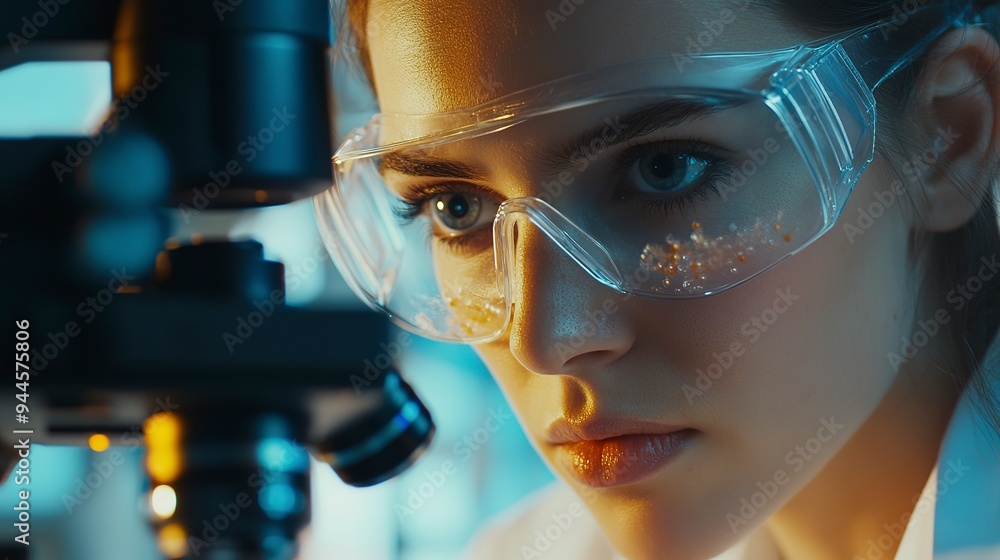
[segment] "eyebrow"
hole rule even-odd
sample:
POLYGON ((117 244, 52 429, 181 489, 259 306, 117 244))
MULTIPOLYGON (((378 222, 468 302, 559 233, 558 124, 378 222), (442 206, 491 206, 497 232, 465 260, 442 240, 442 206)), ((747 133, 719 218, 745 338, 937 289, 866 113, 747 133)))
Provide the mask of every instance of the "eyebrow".
MULTIPOLYGON (((544 151, 539 160, 547 167, 550 174, 572 167, 581 157, 588 157, 591 143, 596 139, 606 142, 599 147, 598 152, 663 128, 674 126, 691 119, 705 116, 712 113, 728 110, 746 103, 745 99, 719 97, 696 99, 674 99, 648 105, 621 116, 606 117, 604 122, 590 130, 578 135, 558 148, 544 151), (606 133, 618 129, 608 139, 604 140, 606 133)), ((485 182, 488 175, 473 166, 456 161, 402 154, 398 152, 390 152, 383 155, 379 164, 380 173, 392 171, 407 175, 434 178, 441 178, 485 182)))
POLYGON ((582 156, 592 159, 596 154, 623 143, 661 129, 676 126, 688 120, 704 117, 710 114, 727 110, 743 105, 748 102, 744 97, 717 97, 694 99, 673 99, 644 106, 622 116, 607 116, 603 123, 590 130, 576 136, 562 146, 546 151, 540 159, 548 167, 550 174, 564 170, 576 164, 582 156), (595 149, 590 146, 594 140, 600 140, 601 144, 595 149), (611 137, 604 138, 610 131, 611 137))
POLYGON ((382 156, 379 166, 379 171, 384 174, 388 170, 408 175, 435 178, 459 179, 473 181, 486 181, 486 174, 481 172, 474 167, 460 162, 401 154, 396 152, 389 152, 382 156))

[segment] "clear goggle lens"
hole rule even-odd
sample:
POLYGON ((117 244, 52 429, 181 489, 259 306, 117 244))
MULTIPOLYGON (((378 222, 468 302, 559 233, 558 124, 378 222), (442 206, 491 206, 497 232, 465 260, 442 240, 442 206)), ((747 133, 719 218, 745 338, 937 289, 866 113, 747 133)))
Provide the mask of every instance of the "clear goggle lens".
POLYGON ((354 291, 372 307, 387 312, 402 327, 432 338, 473 343, 487 341, 504 333, 520 291, 533 287, 531 273, 540 266, 556 266, 552 252, 532 240, 547 240, 598 282, 614 290, 650 298, 689 298, 717 293, 747 281, 799 251, 833 227, 853 187, 874 155, 875 111, 874 88, 953 26, 983 25, 983 17, 967 7, 953 12, 924 6, 908 15, 907 26, 918 24, 929 31, 900 43, 877 23, 828 40, 775 51, 703 54, 636 61, 554 80, 471 108, 424 115, 379 114, 345 141, 335 156, 335 185, 314 199, 319 228, 335 261, 354 291), (870 52, 893 52, 893 57, 871 57, 870 52))
MULTIPOLYGON (((815 239, 832 223, 829 202, 802 155, 771 106, 759 95, 740 91, 686 92, 653 91, 605 99, 544 114, 484 133, 405 147, 339 163, 336 186, 320 198, 317 208, 329 246, 357 292, 405 326, 433 338, 471 342, 490 340, 506 329, 517 273, 518 237, 536 228, 598 281, 617 291, 657 298, 687 298, 716 293, 754 277, 815 239)), ((393 132, 374 125, 353 140, 359 147, 390 144, 393 132)))

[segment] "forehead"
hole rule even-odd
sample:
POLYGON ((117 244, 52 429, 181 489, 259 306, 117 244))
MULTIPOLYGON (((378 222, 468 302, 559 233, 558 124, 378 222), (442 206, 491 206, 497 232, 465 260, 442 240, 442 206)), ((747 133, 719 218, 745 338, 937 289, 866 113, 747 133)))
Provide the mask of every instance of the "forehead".
POLYGON ((761 1, 743 0, 372 0, 366 27, 377 94, 384 112, 414 114, 433 113, 471 106, 543 82, 595 68, 646 58, 720 51, 765 50, 799 44, 816 36, 779 17, 761 1))

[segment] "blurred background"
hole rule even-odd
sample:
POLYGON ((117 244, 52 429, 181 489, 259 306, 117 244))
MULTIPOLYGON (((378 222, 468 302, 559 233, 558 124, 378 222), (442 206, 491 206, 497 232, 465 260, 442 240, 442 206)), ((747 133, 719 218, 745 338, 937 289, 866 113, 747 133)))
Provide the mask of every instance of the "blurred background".
MULTIPOLYGON (((552 481, 552 476, 533 451, 494 382, 474 353, 467 347, 427 341, 395 330, 384 341, 401 349, 396 364, 430 411, 437 426, 437 437, 426 453, 406 473, 372 488, 347 487, 324 462, 311 461, 312 522, 301 534, 299 559, 424 560, 458 558, 462 548, 482 523, 532 491, 552 481)), ((37 560, 137 560, 162 558, 146 518, 171 505, 154 496, 144 472, 145 449, 135 437, 133 446, 92 436, 88 447, 32 446, 32 522, 30 557, 37 560)), ((232 211, 211 210, 184 216, 174 208, 165 209, 173 241, 184 243, 194 238, 255 239, 264 244, 265 258, 284 262, 287 304, 324 309, 358 309, 362 306, 337 273, 319 239, 309 199, 277 207, 232 211)), ((110 63, 96 61, 30 62, 0 71, 0 138, 92 135, 108 115, 113 98, 110 63)), ((374 109, 368 90, 358 79, 358 72, 331 57, 338 113, 336 139, 368 119, 374 109)), ((0 539, 12 543, 16 486, 8 481, 0 489, 0 539)), ((165 408, 177 404, 177 395, 161 395, 165 408)))

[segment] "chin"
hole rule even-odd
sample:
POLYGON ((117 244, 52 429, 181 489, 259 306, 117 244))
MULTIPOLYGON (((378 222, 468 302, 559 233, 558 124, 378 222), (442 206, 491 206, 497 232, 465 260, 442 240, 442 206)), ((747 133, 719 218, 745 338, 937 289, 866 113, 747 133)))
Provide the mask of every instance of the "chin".
MULTIPOLYGON (((587 505, 608 539, 617 551, 628 560, 707 560, 723 552, 734 545, 741 536, 732 534, 728 528, 723 526, 714 527, 701 516, 713 517, 711 513, 703 509, 699 512, 688 508, 678 508, 667 511, 646 496, 622 496, 606 491, 587 505)), ((724 514, 715 516, 724 523, 724 514)))

